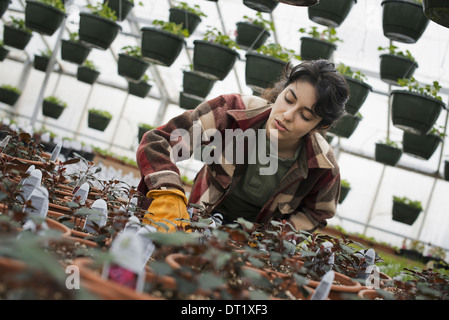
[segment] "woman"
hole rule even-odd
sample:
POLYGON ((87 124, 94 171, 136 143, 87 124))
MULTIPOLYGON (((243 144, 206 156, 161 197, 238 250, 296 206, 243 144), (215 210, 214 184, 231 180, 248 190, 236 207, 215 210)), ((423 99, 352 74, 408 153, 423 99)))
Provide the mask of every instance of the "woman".
POLYGON ((196 108, 172 119, 166 124, 145 134, 137 151, 137 161, 143 177, 138 189, 152 201, 144 218, 144 223, 155 224, 165 222, 171 231, 184 227, 188 222, 189 216, 186 209, 187 201, 175 161, 185 159, 187 155, 178 156, 181 151, 189 150, 188 158, 198 146, 197 139, 199 131, 202 145, 213 144, 215 148, 195 179, 188 203, 203 204, 208 214, 221 213, 225 221, 232 221, 239 217, 262 224, 274 219, 286 220, 298 230, 312 231, 327 224, 326 220, 332 218, 335 214, 340 191, 340 178, 339 169, 331 148, 319 131, 327 128, 345 113, 344 107, 349 95, 349 89, 343 76, 336 71, 334 65, 326 60, 305 61, 292 68, 288 65, 280 81, 260 97, 244 96, 237 94, 223 95, 201 104, 196 108), (268 163, 263 157, 265 151, 270 159, 277 161, 268 163), (248 132, 256 135, 258 139, 252 139, 248 132), (237 133, 229 140, 230 133, 237 133), (239 162, 243 153, 245 160, 239 162))

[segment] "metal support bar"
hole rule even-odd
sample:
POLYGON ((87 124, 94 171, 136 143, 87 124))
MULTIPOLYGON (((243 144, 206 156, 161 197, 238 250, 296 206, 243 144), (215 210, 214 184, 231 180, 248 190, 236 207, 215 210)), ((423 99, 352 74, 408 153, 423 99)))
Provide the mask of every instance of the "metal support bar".
POLYGON ((75 140, 78 139, 78 138, 83 121, 88 110, 87 107, 88 107, 88 103, 92 94, 94 86, 94 84, 92 84, 89 91, 88 96, 85 103, 81 116, 79 120, 77 128, 75 132, 74 137, 75 140))
POLYGON ((435 177, 432 187, 431 192, 430 192, 426 207, 426 208, 423 213, 423 218, 417 235, 417 239, 419 239, 423 229, 423 227, 425 223, 429 209, 433 196, 433 195, 438 178, 437 180, 435 177))
POLYGON ((379 180, 377 186, 375 194, 373 199, 372 202, 369 214, 368 215, 365 225, 363 233, 363 235, 365 235, 370 221, 374 210, 375 204, 377 201, 377 199, 382 183, 386 167, 386 165, 383 165, 382 172, 379 180))
POLYGON ((125 110, 129 95, 129 93, 128 92, 123 103, 122 108, 120 114, 118 118, 118 120, 116 124, 115 130, 113 131, 113 135, 110 142, 110 147, 112 147, 115 140, 116 135, 119 130, 120 121, 121 121, 124 111, 125 110))

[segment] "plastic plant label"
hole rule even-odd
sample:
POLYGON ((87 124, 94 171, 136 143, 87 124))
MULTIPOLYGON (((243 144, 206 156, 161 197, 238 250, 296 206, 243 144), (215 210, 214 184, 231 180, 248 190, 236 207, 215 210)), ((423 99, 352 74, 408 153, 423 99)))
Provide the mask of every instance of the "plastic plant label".
POLYGON ((46 188, 42 186, 35 188, 32 192, 29 199, 31 203, 31 205, 26 207, 24 212, 28 214, 28 215, 32 215, 37 216, 44 219, 46 218, 49 206, 49 197, 48 192, 46 188))
POLYGON ((155 248, 155 246, 151 239, 147 236, 148 234, 153 232, 157 232, 157 229, 152 226, 146 225, 142 227, 139 230, 136 235, 142 239, 142 242, 144 246, 144 251, 142 255, 142 269, 144 268, 148 261, 150 259, 155 248))
POLYGON ((72 201, 75 201, 76 198, 79 197, 79 202, 81 205, 85 205, 85 202, 87 198, 89 193, 90 187, 88 183, 83 183, 81 186, 74 194, 72 201))
POLYGON ((4 151, 3 150, 8 144, 11 137, 10 135, 6 136, 0 143, 0 153, 4 151))
MULTIPOLYGON (((41 185, 42 177, 42 173, 39 169, 35 169, 30 172, 30 176, 24 179, 20 193, 22 196, 24 201, 26 202, 30 197, 34 189, 40 186, 41 185)), ((19 195, 19 200, 21 200, 22 201, 21 197, 19 195)))
POLYGON ((332 285, 334 280, 335 274, 333 270, 330 270, 323 276, 319 284, 316 288, 310 300, 325 300, 328 296, 332 285))
POLYGON ((135 216, 131 216, 125 226, 124 230, 127 231, 131 231, 137 234, 141 227, 140 226, 140 219, 135 216))
MULTIPOLYGON (((33 170, 35 170, 35 166, 34 165, 30 165, 25 173, 29 175, 30 175, 33 170)), ((24 185, 23 184, 26 178, 22 178, 20 182, 19 183, 20 185, 24 185)))
POLYGON ((61 151, 62 145, 61 143, 58 143, 54 148, 51 155, 50 160, 51 161, 53 162, 56 161, 61 151))
POLYGON ((365 261, 360 268, 360 270, 357 274, 357 277, 366 280, 370 277, 371 273, 370 274, 369 266, 370 266, 374 265, 376 252, 372 249, 368 249, 364 256, 365 261))
POLYGON ((100 228, 105 226, 107 222, 108 213, 107 208, 107 203, 102 199, 98 199, 92 204, 91 209, 95 210, 95 212, 89 215, 86 219, 84 229, 89 232, 95 232, 95 230, 94 226, 92 222, 95 222, 100 228))
POLYGON ((142 266, 144 247, 142 238, 137 236, 133 231, 124 231, 117 236, 113 241, 110 248, 110 252, 112 256, 112 261, 104 265, 102 277, 141 292, 143 288, 145 274, 145 270, 142 266))

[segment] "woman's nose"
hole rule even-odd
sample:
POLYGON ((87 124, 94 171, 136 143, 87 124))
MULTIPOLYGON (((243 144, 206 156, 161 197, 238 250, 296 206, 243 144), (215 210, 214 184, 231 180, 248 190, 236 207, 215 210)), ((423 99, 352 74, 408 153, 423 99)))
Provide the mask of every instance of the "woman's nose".
POLYGON ((288 121, 292 121, 294 117, 294 108, 289 108, 291 109, 286 110, 283 114, 285 120, 288 121))

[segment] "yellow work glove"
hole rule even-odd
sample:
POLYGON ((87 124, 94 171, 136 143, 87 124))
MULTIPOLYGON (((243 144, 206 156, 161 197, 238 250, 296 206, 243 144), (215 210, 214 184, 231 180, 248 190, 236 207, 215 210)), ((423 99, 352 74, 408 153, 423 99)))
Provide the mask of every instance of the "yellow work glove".
POLYGON ((147 198, 153 199, 147 211, 149 212, 145 214, 142 222, 145 224, 149 224, 155 226, 160 231, 174 232, 178 229, 174 225, 184 227, 190 223, 178 220, 179 219, 189 220, 189 215, 187 211, 187 199, 184 193, 177 189, 169 189, 167 190, 152 190, 147 193, 147 198), (168 231, 163 227, 157 224, 162 223, 166 225, 169 229, 168 231))

